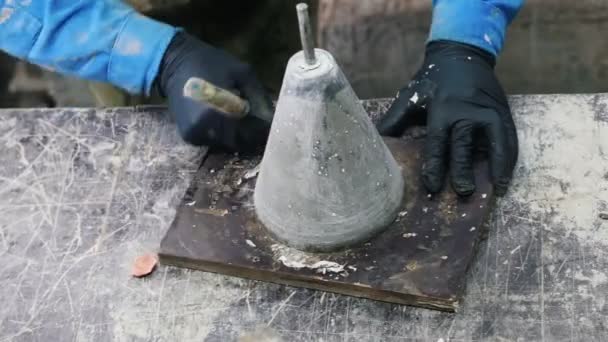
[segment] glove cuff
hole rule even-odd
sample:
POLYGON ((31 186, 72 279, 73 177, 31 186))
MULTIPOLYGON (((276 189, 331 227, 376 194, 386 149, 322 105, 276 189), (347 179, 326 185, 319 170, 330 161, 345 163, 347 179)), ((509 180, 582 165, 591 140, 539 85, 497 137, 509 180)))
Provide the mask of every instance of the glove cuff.
POLYGON ((435 56, 450 57, 457 57, 479 60, 483 61, 492 68, 494 68, 496 63, 496 56, 485 50, 473 45, 453 41, 443 40, 428 42, 425 53, 425 58, 428 60, 432 60, 435 56))
POLYGON ((510 21, 505 12, 487 1, 458 1, 449 0, 445 1, 437 1, 433 11, 433 19, 428 42, 440 40, 448 40, 473 45, 491 53, 496 57, 502 50, 507 27, 510 21))
POLYGON ((168 95, 167 91, 173 75, 180 66, 184 59, 188 54, 187 52, 193 49, 193 46, 197 44, 196 39, 183 30, 179 30, 177 32, 168 45, 160 63, 157 77, 154 86, 157 91, 161 96, 165 97, 168 95))

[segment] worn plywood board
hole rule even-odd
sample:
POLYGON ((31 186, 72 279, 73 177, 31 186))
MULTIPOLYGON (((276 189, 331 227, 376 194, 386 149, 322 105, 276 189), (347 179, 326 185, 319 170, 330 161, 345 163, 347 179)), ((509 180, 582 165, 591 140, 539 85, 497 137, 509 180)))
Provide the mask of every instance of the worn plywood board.
POLYGON ((406 141, 386 138, 387 144, 402 167, 406 185, 405 199, 398 218, 385 232, 361 245, 333 253, 305 253, 282 244, 274 239, 257 219, 253 208, 252 197, 255 181, 252 171, 260 161, 260 156, 246 159, 230 155, 214 154, 207 158, 178 210, 176 218, 161 244, 161 263, 278 283, 311 288, 385 301, 451 311, 457 308, 464 289, 466 271, 475 254, 477 243, 483 233, 482 226, 489 210, 492 193, 485 163, 476 163, 476 173, 479 190, 477 194, 468 198, 459 198, 449 190, 436 197, 427 194, 417 177, 421 164, 422 143, 415 140, 406 141))

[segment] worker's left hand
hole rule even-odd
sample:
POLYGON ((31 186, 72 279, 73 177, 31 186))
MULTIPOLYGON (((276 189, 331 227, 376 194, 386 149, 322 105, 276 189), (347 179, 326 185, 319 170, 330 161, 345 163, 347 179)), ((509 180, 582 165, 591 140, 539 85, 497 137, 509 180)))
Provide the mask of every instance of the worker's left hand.
POLYGON ((498 195, 504 194, 512 177, 518 154, 518 143, 516 130, 505 94, 494 73, 495 56, 475 47, 450 41, 438 41, 428 44, 424 64, 409 85, 399 91, 397 98, 390 109, 377 126, 381 135, 400 136, 407 127, 426 117, 427 131, 422 178, 427 190, 434 193, 440 191, 444 182, 446 170, 449 164, 452 187, 457 194, 464 196, 471 194, 476 190, 473 169, 473 155, 475 147, 485 141, 490 157, 490 171, 495 190, 498 195))
POLYGON ((271 123, 256 118, 256 114, 261 117, 272 117, 272 101, 250 67, 224 51, 211 46, 184 32, 180 32, 173 39, 164 55, 156 82, 161 94, 168 98, 169 109, 175 117, 178 128, 184 140, 195 145, 205 145, 230 151, 249 152, 266 142, 271 123), (242 119, 229 118, 211 107, 188 97, 184 96, 184 87, 187 81, 194 77, 202 79, 219 87, 236 93, 250 103, 250 113, 242 119))

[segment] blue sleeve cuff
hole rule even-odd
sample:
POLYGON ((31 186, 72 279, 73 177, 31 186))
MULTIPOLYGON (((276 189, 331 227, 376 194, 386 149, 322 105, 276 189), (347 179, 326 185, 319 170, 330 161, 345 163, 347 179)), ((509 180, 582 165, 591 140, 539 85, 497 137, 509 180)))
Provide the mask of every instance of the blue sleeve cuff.
POLYGON ((131 93, 144 93, 149 96, 154 81, 158 73, 163 56, 170 42, 178 30, 169 25, 156 21, 133 12, 125 21, 112 49, 108 70, 108 81, 114 84, 118 84, 131 93))
POLYGON ((429 38, 429 42, 440 40, 449 40, 476 46, 497 56, 502 50, 508 25, 522 5, 524 1, 506 0, 498 1, 500 6, 491 1, 469 0, 436 0, 433 12, 433 19, 429 38))

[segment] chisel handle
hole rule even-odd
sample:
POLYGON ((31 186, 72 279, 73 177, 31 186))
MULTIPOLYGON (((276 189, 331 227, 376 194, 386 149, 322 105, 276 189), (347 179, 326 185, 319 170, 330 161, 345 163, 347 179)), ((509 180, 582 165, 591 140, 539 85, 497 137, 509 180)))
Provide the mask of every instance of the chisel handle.
POLYGON ((240 119, 248 115, 250 108, 249 102, 230 91, 219 87, 201 78, 191 77, 184 86, 183 93, 184 96, 200 102, 214 109, 230 118, 236 119, 240 119))

